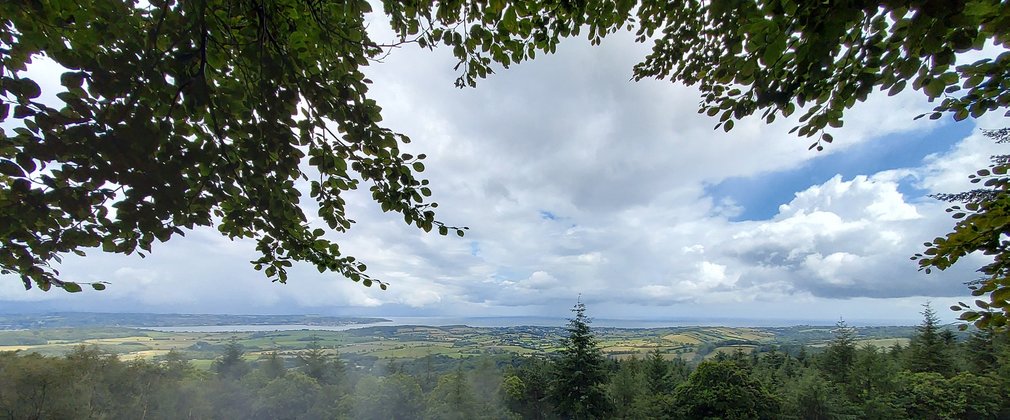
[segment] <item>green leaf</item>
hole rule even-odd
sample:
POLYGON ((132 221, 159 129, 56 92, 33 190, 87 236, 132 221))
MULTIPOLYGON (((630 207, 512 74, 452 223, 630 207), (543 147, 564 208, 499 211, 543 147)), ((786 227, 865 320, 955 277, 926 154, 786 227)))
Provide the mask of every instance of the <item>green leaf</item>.
POLYGON ((65 282, 62 284, 62 288, 66 291, 72 293, 82 292, 82 287, 77 283, 73 282, 65 282))
POLYGON ((991 295, 991 299, 994 303, 998 302, 1005 303, 1010 297, 1010 287, 1001 287, 1001 288, 994 290, 991 295))
POLYGON ((26 175, 18 165, 13 162, 9 160, 0 160, 0 173, 8 176, 15 177, 25 177, 26 175))
POLYGON ((84 74, 81 72, 66 72, 61 75, 61 84, 69 88, 80 88, 83 84, 84 78, 84 74))

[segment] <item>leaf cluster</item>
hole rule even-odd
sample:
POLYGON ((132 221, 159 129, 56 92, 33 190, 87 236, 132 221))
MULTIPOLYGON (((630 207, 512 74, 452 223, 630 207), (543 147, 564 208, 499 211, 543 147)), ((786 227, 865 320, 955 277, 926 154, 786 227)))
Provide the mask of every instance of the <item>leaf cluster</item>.
MULTIPOLYGON (((1010 310, 1010 219, 1010 155, 993 156, 988 169, 982 169, 969 176, 972 183, 981 184, 980 188, 963 193, 942 195, 936 197, 943 200, 963 202, 946 209, 956 221, 952 231, 946 235, 925 243, 926 250, 910 258, 918 262, 920 269, 929 273, 933 269, 943 270, 950 267, 963 257, 974 252, 980 252, 993 258, 992 262, 978 269, 983 277, 967 284, 973 296, 988 296, 989 300, 981 299, 974 300, 975 309, 962 301, 950 309, 961 312, 959 319, 973 323, 980 329, 1007 327, 1007 315, 1010 310)), ((1005 142, 1010 135, 1010 129, 983 130, 983 134, 998 142, 1005 142)), ((962 330, 968 327, 962 324, 962 330)))
POLYGON ((634 31, 637 42, 653 44, 652 51, 634 69, 634 79, 655 78, 699 86, 703 96, 698 112, 720 118, 716 127, 731 131, 735 121, 759 112, 767 123, 803 111, 793 132, 815 140, 810 147, 820 150, 834 138, 824 130, 843 126, 843 113, 877 89, 895 95, 910 86, 926 95, 930 101, 940 100, 929 118, 950 114, 957 120, 1010 106, 1010 52, 964 64, 955 63, 957 54, 980 49, 988 42, 1005 49, 1010 41, 1010 15, 1002 2, 987 0, 950 2, 935 0, 893 1, 846 0, 814 3, 797 0, 690 0, 677 2, 624 0, 458 1, 438 2, 427 0, 385 5, 394 27, 403 40, 414 39, 421 47, 449 46, 458 60, 458 86, 474 86, 477 80, 491 74, 495 63, 504 67, 535 58, 538 53, 553 53, 561 39, 584 35, 594 44, 618 30, 634 31))
POLYGON ((365 15, 372 10, 368 1, 328 2, 292 0, 238 2, 219 0, 133 2, 87 0, 0 3, 0 121, 6 128, 0 130, 0 272, 19 274, 26 288, 56 286, 75 293, 81 286, 61 279, 53 265, 66 253, 82 255, 88 247, 125 254, 150 252, 155 241, 163 242, 194 227, 214 225, 228 239, 253 238, 261 256, 251 263, 273 281, 286 282, 293 261, 308 261, 321 272, 330 271, 365 285, 387 285, 364 274, 366 266, 340 250, 323 229, 312 226, 301 205, 304 184, 329 232, 345 232, 354 221, 347 217, 343 194, 365 183, 383 210, 401 213, 405 222, 427 231, 437 228, 444 235, 453 230, 462 237, 463 229, 436 222, 427 181, 419 178, 425 156, 413 156, 399 151, 411 139, 381 126, 381 108, 367 96, 369 81, 361 71, 384 50, 366 35, 365 15), (28 65, 43 56, 68 69, 60 78, 61 90, 43 92, 28 65), (55 96, 62 105, 45 98, 55 96))

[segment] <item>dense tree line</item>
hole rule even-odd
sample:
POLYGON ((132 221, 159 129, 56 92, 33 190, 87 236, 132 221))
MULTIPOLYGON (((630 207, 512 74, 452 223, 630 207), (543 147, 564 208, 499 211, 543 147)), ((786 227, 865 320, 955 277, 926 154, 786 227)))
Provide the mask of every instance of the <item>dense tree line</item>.
POLYGON ((689 419, 718 418, 767 419, 871 419, 1010 418, 1010 345, 1005 336, 983 329, 959 335, 939 324, 935 314, 927 305, 923 322, 909 344, 883 348, 858 344, 856 331, 839 321, 834 340, 820 348, 779 349, 771 345, 753 353, 719 353, 695 366, 657 350, 642 358, 606 359, 598 347, 581 303, 569 325, 569 334, 562 351, 547 356, 480 357, 458 360, 449 367, 428 357, 409 363, 388 362, 371 370, 346 364, 331 351, 314 344, 296 354, 265 353, 251 359, 236 342, 226 346, 208 370, 197 368, 175 351, 154 360, 124 361, 93 348, 80 347, 60 358, 20 352, 0 352, 0 419, 124 418, 137 419, 220 418, 275 419, 531 419, 646 418, 689 419))

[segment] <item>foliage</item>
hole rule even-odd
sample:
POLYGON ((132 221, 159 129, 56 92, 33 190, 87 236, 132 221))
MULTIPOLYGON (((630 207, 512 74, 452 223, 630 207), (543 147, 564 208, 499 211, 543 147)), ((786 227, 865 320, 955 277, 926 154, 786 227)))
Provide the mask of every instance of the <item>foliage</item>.
POLYGON ((895 387, 891 373, 896 370, 894 361, 888 359, 883 350, 873 346, 864 346, 856 351, 850 382, 846 384, 850 390, 849 395, 860 401, 869 401, 876 397, 893 392, 895 387))
POLYGON ((898 377, 902 387, 900 403, 909 417, 923 419, 937 419, 958 418, 959 407, 957 403, 957 392, 949 386, 943 376, 934 372, 903 372, 898 377))
POLYGON ((832 381, 838 384, 846 384, 850 382, 851 374, 854 365, 856 348, 855 343, 855 331, 851 328, 841 319, 836 325, 834 339, 827 348, 824 356, 821 360, 821 368, 832 381))
POLYGON ((345 232, 354 221, 346 217, 343 194, 365 182, 382 210, 400 213, 406 222, 427 231, 437 227, 442 235, 453 229, 435 220, 427 181, 419 178, 425 156, 400 153, 400 146, 410 139, 381 126, 381 108, 367 96, 369 80, 360 71, 387 48, 368 38, 364 15, 372 10, 369 2, 362 0, 337 3, 294 0, 259 2, 157 0, 149 2, 86 0, 82 1, 0 2, 0 122, 4 123, 0 153, 0 272, 19 274, 26 288, 82 290, 79 284, 61 279, 52 265, 68 253, 83 255, 87 247, 125 254, 151 252, 154 241, 165 241, 194 227, 215 225, 228 238, 254 238, 261 257, 252 263, 274 281, 285 282, 293 261, 305 261, 370 287, 365 265, 343 254, 324 229, 311 225, 302 209, 298 183, 308 181, 309 195, 330 232, 345 232), (60 78, 61 89, 43 92, 28 66, 43 56, 68 69, 60 78), (58 97, 61 105, 42 98, 58 97))
POLYGON ((775 419, 779 411, 779 401, 762 384, 751 377, 748 371, 733 361, 708 361, 700 363, 686 382, 678 386, 674 393, 674 405, 683 419, 712 419, 721 418, 744 419, 775 419))
POLYGON ((303 351, 296 356, 296 364, 301 372, 322 384, 331 385, 337 385, 341 383, 344 376, 345 366, 338 358, 334 358, 329 355, 320 347, 319 343, 314 341, 303 351))
POLYGON ((519 414, 525 419, 535 419, 540 420, 551 419, 555 410, 551 401, 550 390, 552 375, 552 363, 540 357, 529 357, 522 361, 521 365, 507 374, 503 382, 503 388, 506 405, 512 411, 519 414))
POLYGON ((849 414, 849 408, 843 398, 843 394, 839 392, 838 387, 815 374, 807 374, 799 378, 795 383, 783 405, 783 417, 808 420, 820 420, 850 418, 854 417, 849 414))
POLYGON ((355 405, 354 418, 361 419, 408 419, 417 417, 423 410, 423 401, 420 387, 415 378, 401 373, 397 373, 381 378, 368 376, 359 381, 355 389, 355 405))
POLYGON ((596 45, 607 35, 625 29, 636 32, 636 41, 653 43, 652 52, 634 68, 634 79, 656 78, 700 86, 703 98, 699 112, 720 117, 719 126, 729 131, 736 120, 760 112, 768 122, 806 108, 797 128, 799 136, 819 136, 811 148, 833 140, 823 129, 843 125, 843 111, 866 99, 874 89, 887 90, 891 96, 910 86, 933 100, 941 100, 930 119, 949 112, 957 120, 1010 106, 1010 52, 957 66, 955 54, 981 49, 987 41, 1005 48, 1009 39, 1010 16, 999 2, 972 0, 949 4, 941 2, 839 1, 811 7, 797 0, 755 1, 666 1, 504 2, 436 2, 429 0, 385 7, 402 39, 416 38, 421 46, 450 45, 463 71, 456 84, 473 86, 477 79, 493 72, 493 62, 505 66, 534 58, 538 52, 553 53, 562 38, 584 34, 596 45))
POLYGON ((322 389, 319 383, 301 372, 293 372, 274 379, 259 391, 255 399, 254 409, 258 418, 267 419, 306 419, 319 418, 311 412, 317 401, 321 399, 321 393, 322 389))
POLYGON ((477 402, 469 385, 461 364, 454 373, 445 375, 439 378, 438 384, 427 397, 427 406, 424 417, 431 419, 442 419, 449 420, 454 419, 465 420, 478 418, 477 402))
POLYGON ((645 378, 642 371, 642 362, 633 356, 616 364, 616 371, 612 372, 607 387, 607 394, 613 408, 610 414, 614 418, 635 418, 634 403, 650 392, 645 389, 645 378))
POLYGON ((934 372, 949 377, 953 372, 954 367, 950 355, 950 346, 941 338, 939 320, 930 305, 926 302, 922 313, 924 320, 918 328, 919 333, 911 342, 908 349, 909 355, 907 361, 909 370, 915 372, 934 372))
POLYGON ((260 361, 258 368, 267 379, 275 379, 286 374, 285 362, 276 351, 272 351, 263 356, 260 361))
MULTIPOLYGON (((379 377, 350 362, 338 386, 303 373, 304 369, 291 355, 289 368, 279 354, 267 353, 253 370, 236 381, 228 371, 194 367, 182 353, 169 354, 153 362, 139 359, 128 362, 93 347, 77 347, 60 357, 21 352, 0 352, 0 419, 45 418, 146 418, 150 419, 207 418, 289 419, 308 418, 427 418, 540 419, 569 418, 569 412, 555 417, 549 396, 550 384, 555 383, 560 359, 535 356, 517 356, 509 362, 489 363, 490 357, 456 359, 450 364, 431 363, 438 384, 426 392, 417 383, 427 372, 406 360, 384 361, 394 370, 379 377), (480 396, 476 389, 486 385, 496 396, 480 396), (481 385, 478 377, 505 377, 481 385)), ((686 380, 669 391, 653 392, 646 378, 647 365, 663 358, 609 360, 604 362, 603 385, 616 408, 600 415, 609 418, 660 418, 693 419, 715 418, 852 419, 1007 418, 1010 413, 1010 347, 1002 335, 992 340, 993 366, 984 374, 973 374, 969 342, 942 341, 953 371, 948 377, 935 372, 916 372, 914 348, 885 350, 870 346, 857 348, 847 384, 828 379, 822 368, 832 357, 827 348, 813 347, 806 354, 807 366, 791 353, 778 351, 775 347, 759 348, 750 355, 739 352, 697 364, 686 380)), ((692 369, 673 360, 666 362, 671 382, 679 382, 681 373, 692 369)), ((225 347, 221 358, 234 351, 225 347)))
POLYGON ((221 356, 213 362, 212 368, 221 378, 234 380, 240 378, 249 372, 250 368, 243 357, 244 353, 243 346, 233 339, 225 347, 221 356))
MULTIPOLYGON (((991 162, 988 169, 982 169, 969 177, 972 183, 983 184, 980 188, 956 194, 943 194, 935 197, 943 200, 963 203, 951 207, 947 210, 957 221, 951 233, 924 244, 928 248, 921 254, 917 254, 911 259, 918 260, 920 268, 928 272, 934 269, 944 270, 957 262, 960 258, 977 251, 993 257, 993 261, 977 270, 984 276, 968 284, 974 296, 988 296, 988 300, 979 299, 974 302, 978 309, 969 310, 970 305, 962 302, 950 308, 956 311, 963 311, 959 318, 972 323, 980 329, 995 328, 1002 329, 1007 326, 1007 317, 1010 312, 1010 242, 1004 237, 1010 230, 1010 176, 1006 175, 1010 167, 1010 155, 991 156, 991 162)), ((1010 142, 1010 128, 998 130, 982 130, 983 134, 998 143, 1010 142)))
POLYGON ((1009 39, 1010 17, 1002 3, 989 0, 892 2, 838 1, 811 7, 797 0, 712 1, 602 0, 573 2, 433 1, 383 1, 384 12, 401 42, 382 46, 369 37, 364 23, 372 5, 363 0, 339 3, 296 0, 237 3, 223 0, 134 2, 87 0, 0 4, 0 122, 8 123, 0 156, 0 239, 0 272, 19 274, 25 286, 80 291, 80 284, 61 279, 52 265, 68 253, 82 254, 90 247, 118 253, 150 252, 155 241, 165 241, 194 227, 214 225, 228 238, 254 238, 262 256, 252 263, 273 280, 285 282, 293 261, 305 261, 368 286, 377 281, 364 274, 366 266, 349 256, 303 213, 296 183, 311 179, 309 195, 330 232, 345 232, 353 222, 346 217, 343 194, 365 182, 383 210, 399 212, 407 223, 428 230, 464 232, 435 220, 427 181, 417 177, 424 157, 399 152, 407 137, 380 126, 381 108, 367 96, 368 84, 361 67, 400 44, 413 43, 428 49, 444 43, 459 60, 458 86, 472 86, 499 65, 506 67, 555 50, 561 39, 585 33, 592 44, 619 30, 635 31, 636 41, 653 43, 652 52, 634 68, 634 79, 659 78, 701 87, 701 112, 720 119, 717 126, 729 131, 737 120, 758 113, 768 122, 801 111, 797 134, 815 138, 812 148, 834 140, 824 129, 842 126, 844 112, 878 88, 894 95, 908 86, 939 102, 930 119, 949 112, 956 121, 1010 106, 1010 51, 967 64, 955 64, 956 54, 980 49, 989 41, 1005 51, 1009 39), (67 68, 58 92, 44 92, 28 72, 30 62, 44 56, 67 68), (44 95, 63 101, 60 110, 40 99, 44 95))
POLYGON ((558 413, 563 417, 578 419, 605 418, 611 407, 607 398, 604 387, 608 379, 603 356, 589 325, 592 321, 585 315, 585 306, 580 300, 572 310, 576 316, 570 319, 567 329, 570 335, 563 341, 563 347, 560 352, 560 357, 555 361, 554 378, 551 390, 558 413))

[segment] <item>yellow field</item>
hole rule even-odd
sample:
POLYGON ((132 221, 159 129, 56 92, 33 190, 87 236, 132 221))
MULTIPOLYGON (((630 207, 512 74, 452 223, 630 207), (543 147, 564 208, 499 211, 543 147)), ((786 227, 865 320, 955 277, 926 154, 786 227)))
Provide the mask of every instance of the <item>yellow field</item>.
POLYGON ((143 342, 146 344, 150 343, 154 341, 154 339, 150 337, 140 336, 131 336, 127 337, 110 338, 96 339, 92 339, 84 340, 83 343, 92 344, 121 344, 127 342, 143 342))
POLYGON ((119 355, 119 359, 125 361, 129 361, 139 359, 150 360, 158 356, 162 356, 168 353, 170 350, 145 350, 141 351, 133 352, 119 355))
POLYGON ((662 337, 662 339, 668 341, 678 343, 694 345, 701 344, 699 343, 703 342, 696 337, 691 335, 683 334, 669 334, 662 337))
POLYGON ((857 347, 861 347, 865 345, 871 345, 875 346, 879 348, 889 348, 896 344, 900 344, 902 346, 907 346, 911 340, 907 338, 883 338, 881 339, 871 339, 857 340, 855 343, 857 347))

